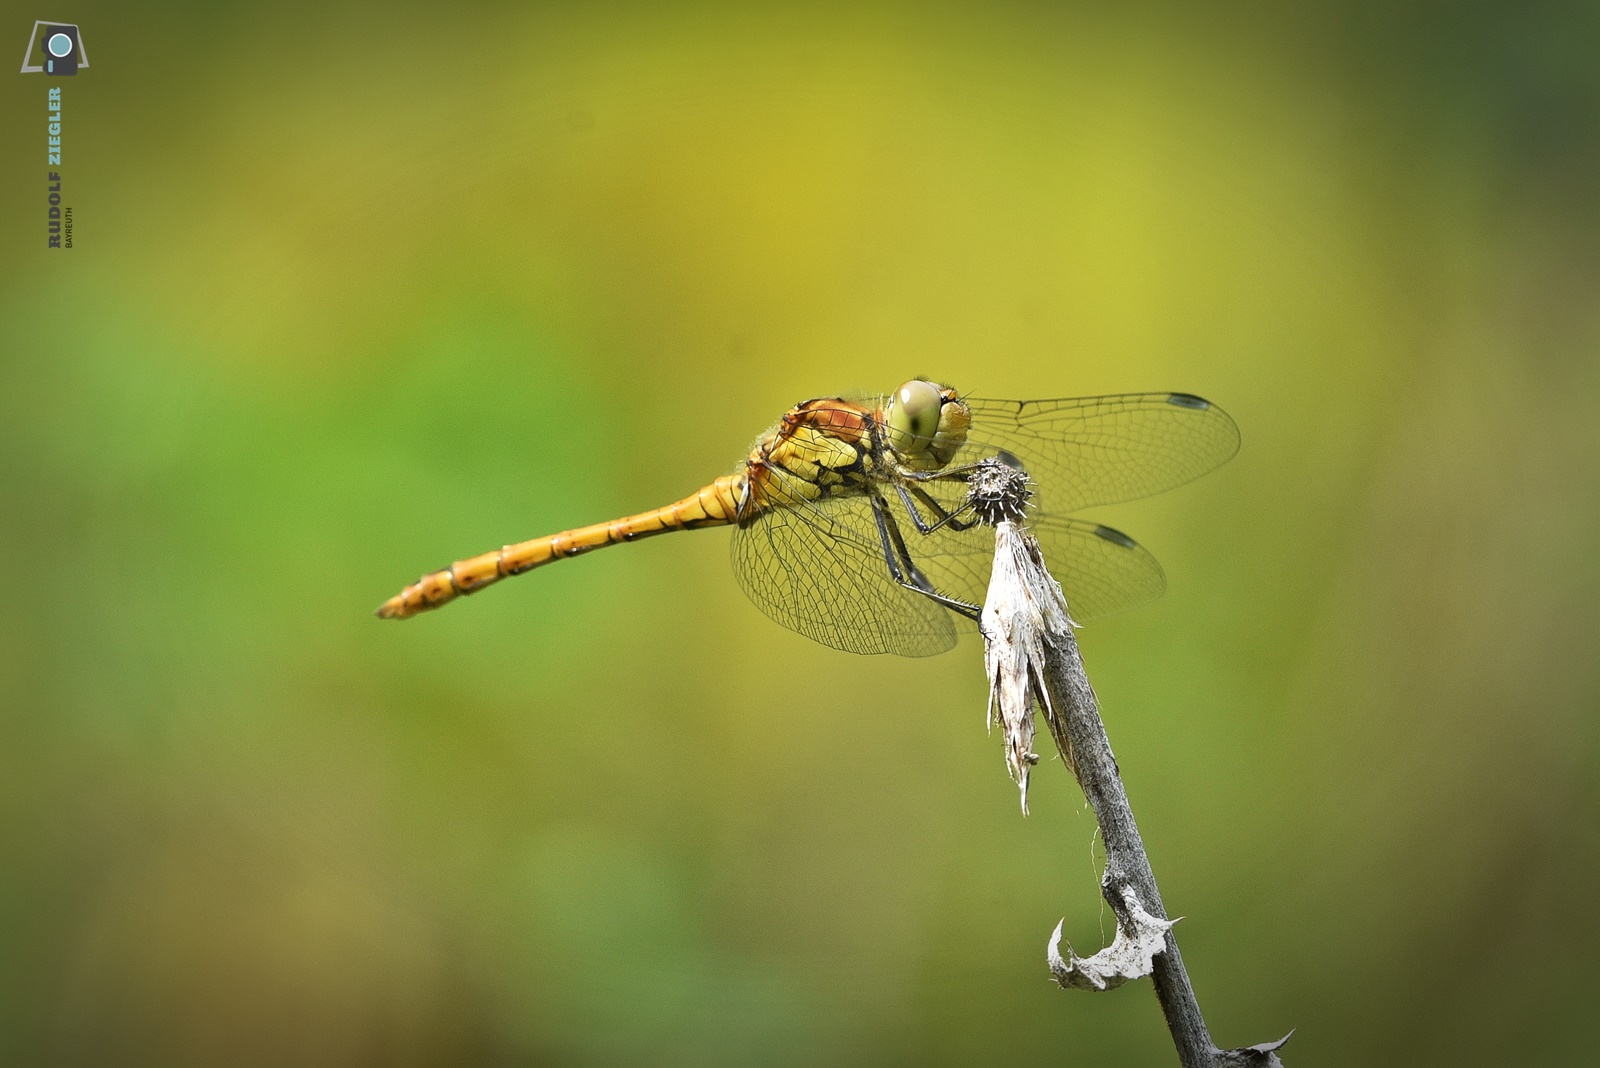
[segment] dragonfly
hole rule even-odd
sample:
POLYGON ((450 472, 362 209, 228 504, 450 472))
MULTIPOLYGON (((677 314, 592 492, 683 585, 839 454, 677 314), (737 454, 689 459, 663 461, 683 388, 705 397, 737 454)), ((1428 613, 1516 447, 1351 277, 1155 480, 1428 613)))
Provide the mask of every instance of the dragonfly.
POLYGON ((674 531, 720 526, 732 527, 731 558, 738 584, 753 603, 773 620, 824 645, 853 653, 925 656, 946 651, 980 619, 994 546, 993 532, 979 522, 966 498, 967 478, 982 460, 1000 460, 1029 474, 1028 524, 1079 623, 1144 605, 1165 591, 1165 575, 1153 555, 1121 531, 1071 513, 1146 497, 1192 481, 1225 463, 1239 449, 1239 430, 1223 409, 1191 393, 1161 392, 1029 401, 978 399, 918 377, 884 398, 813 398, 791 408, 758 442, 735 471, 664 507, 501 547, 424 575, 375 610, 379 618, 408 618, 532 569, 612 545, 674 531))

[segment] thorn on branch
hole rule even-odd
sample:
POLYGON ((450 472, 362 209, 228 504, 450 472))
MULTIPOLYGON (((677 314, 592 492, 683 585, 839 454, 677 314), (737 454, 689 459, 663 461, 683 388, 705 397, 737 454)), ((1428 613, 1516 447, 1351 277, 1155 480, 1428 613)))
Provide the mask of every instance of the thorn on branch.
POLYGON ((1128 981, 1151 974, 1155 956, 1165 951, 1165 935, 1177 921, 1156 917, 1145 911, 1131 885, 1119 888, 1125 904, 1126 918, 1119 914, 1116 933, 1112 944, 1086 959, 1078 957, 1068 944, 1065 960, 1060 953, 1064 920, 1058 924, 1050 940, 1047 955, 1048 964, 1057 983, 1064 988, 1103 990, 1113 989, 1128 981))

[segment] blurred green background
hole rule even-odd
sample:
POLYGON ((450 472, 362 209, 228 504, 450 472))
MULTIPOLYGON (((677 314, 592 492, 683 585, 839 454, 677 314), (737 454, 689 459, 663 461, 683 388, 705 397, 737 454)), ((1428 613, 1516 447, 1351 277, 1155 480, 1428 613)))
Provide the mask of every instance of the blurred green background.
MULTIPOLYGON (((1243 427, 1244 451, 1217 475, 1164 497, 1097 513, 1151 546, 1170 574, 1163 602, 1083 631, 1086 659, 1204 1010, 1224 1045, 1295 1035, 1290 1065, 1571 1063, 1591 1057, 1600 847, 1597 726, 1600 480, 1600 72, 1595 5, 1326 3, 1069 9, 1043 5, 373 7, 79 4, 90 68, 64 86, 65 174, 77 248, 44 249, 45 77, 7 75, 0 219, 0 540, 14 583, 0 607, 0 1061, 6 1064, 1165 1065, 1175 1058, 1147 986, 1087 997, 1048 983, 1044 943, 1057 918, 1085 952, 1108 937, 1090 814, 1058 761, 1040 767, 1026 820, 984 719, 978 644, 926 662, 837 654, 769 623, 736 589, 722 530, 675 536, 563 564, 405 625, 376 623, 370 609, 422 571, 501 544, 667 502, 725 471, 790 403, 930 375, 985 397, 1186 389, 1220 401, 1243 427)), ((14 55, 40 12, 12 9, 4 28, 14 55)))

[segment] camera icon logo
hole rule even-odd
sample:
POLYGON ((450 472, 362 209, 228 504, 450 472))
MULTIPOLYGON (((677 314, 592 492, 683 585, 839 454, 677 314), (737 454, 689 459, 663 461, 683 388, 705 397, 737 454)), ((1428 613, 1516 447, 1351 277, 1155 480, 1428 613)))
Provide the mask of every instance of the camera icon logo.
POLYGON ((51 76, 73 76, 80 68, 88 65, 79 28, 76 24, 61 24, 36 21, 29 42, 21 73, 44 73, 51 76))

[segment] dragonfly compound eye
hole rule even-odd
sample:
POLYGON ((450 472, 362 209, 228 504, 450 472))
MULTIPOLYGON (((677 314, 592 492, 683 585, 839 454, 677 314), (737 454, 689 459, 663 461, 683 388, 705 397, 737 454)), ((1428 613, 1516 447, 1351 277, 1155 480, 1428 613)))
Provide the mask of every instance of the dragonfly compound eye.
POLYGON ((926 450, 939 429, 942 401, 939 387, 925 380, 913 379, 897 389, 891 401, 888 416, 891 443, 897 452, 913 457, 926 450))

